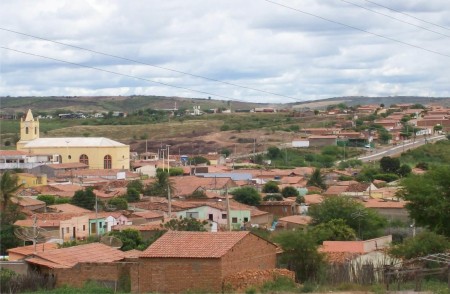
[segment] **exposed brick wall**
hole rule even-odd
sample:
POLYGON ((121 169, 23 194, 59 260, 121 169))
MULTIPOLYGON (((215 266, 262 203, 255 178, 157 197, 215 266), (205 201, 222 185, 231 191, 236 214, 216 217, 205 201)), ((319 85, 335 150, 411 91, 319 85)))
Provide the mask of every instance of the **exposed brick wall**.
POLYGON ((121 286, 119 281, 121 276, 126 275, 129 271, 131 275, 130 268, 134 265, 131 263, 80 263, 69 269, 59 269, 54 271, 56 278, 56 286, 59 287, 63 285, 69 285, 75 287, 82 287, 88 280, 92 280, 105 283, 109 285, 115 285, 118 289, 121 286))
POLYGON ((222 277, 224 277, 237 272, 248 270, 259 270, 274 269, 276 265, 276 246, 269 242, 252 234, 249 234, 237 244, 226 255, 222 257, 222 277))
POLYGON ((197 291, 220 292, 222 287, 220 271, 220 259, 180 258, 140 258, 139 268, 132 271, 132 292, 139 292, 177 293, 189 291, 187 290, 197 291), (135 288, 138 284, 138 289, 135 288))
POLYGON ((236 292, 242 292, 251 286, 258 287, 262 286, 265 282, 274 281, 278 277, 283 276, 288 278, 295 282, 295 273, 286 269, 273 269, 269 270, 249 270, 233 274, 225 277, 223 284, 224 286, 224 290, 236 292))

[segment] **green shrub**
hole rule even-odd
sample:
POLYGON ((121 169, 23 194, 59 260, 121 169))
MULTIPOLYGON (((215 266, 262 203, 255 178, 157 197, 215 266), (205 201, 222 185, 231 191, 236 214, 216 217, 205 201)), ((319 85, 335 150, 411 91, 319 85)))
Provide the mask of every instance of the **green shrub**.
POLYGON ((395 174, 389 173, 385 173, 387 174, 376 174, 374 177, 374 179, 381 180, 388 182, 391 182, 399 179, 399 176, 395 174))
POLYGON ((268 292, 272 293, 278 291, 292 292, 297 290, 297 286, 295 282, 291 279, 287 277, 283 276, 278 276, 274 281, 270 281, 263 284, 261 288, 261 292, 266 293, 264 292, 268 292))

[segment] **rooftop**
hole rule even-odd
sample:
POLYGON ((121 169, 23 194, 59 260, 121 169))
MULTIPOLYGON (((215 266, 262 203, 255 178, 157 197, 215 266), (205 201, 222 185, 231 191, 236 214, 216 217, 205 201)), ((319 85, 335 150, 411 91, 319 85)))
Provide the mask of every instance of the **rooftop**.
POLYGON ((232 232, 217 232, 213 233, 207 232, 194 232, 170 231, 165 234, 142 253, 140 257, 157 258, 220 258, 230 250, 240 241, 250 233, 246 231, 232 232))
POLYGON ((126 145, 110 139, 102 137, 63 137, 59 138, 41 138, 33 140, 26 144, 23 148, 29 148, 52 147, 58 147, 62 148, 71 147, 121 147, 126 145))

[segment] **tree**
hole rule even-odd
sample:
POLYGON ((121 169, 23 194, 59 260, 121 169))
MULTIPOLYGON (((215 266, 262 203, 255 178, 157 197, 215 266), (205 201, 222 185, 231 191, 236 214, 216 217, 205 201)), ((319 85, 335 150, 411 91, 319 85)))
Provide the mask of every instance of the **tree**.
POLYGON ((282 196, 286 198, 289 197, 297 197, 299 194, 298 190, 294 187, 290 186, 287 186, 283 188, 281 192, 282 196))
POLYGON ((0 179, 0 212, 4 212, 11 201, 11 199, 15 197, 16 193, 23 185, 23 184, 18 185, 18 180, 16 175, 8 171, 7 171, 2 174, 2 175, 0 179))
POLYGON ((392 158, 388 156, 384 156, 386 157, 382 157, 380 161, 380 167, 383 172, 390 173, 397 173, 400 167, 400 160, 397 158, 392 158))
POLYGON ((206 193, 202 190, 195 190, 192 194, 188 196, 188 198, 192 198, 201 199, 207 198, 207 197, 206 193))
POLYGON ((319 114, 319 110, 315 109, 317 110, 314 110, 314 115, 318 115, 319 114))
POLYGON ((113 236, 121 240, 123 244, 120 250, 124 251, 128 251, 133 249, 137 249, 140 245, 144 244, 141 234, 138 230, 132 229, 124 229, 126 230, 118 231, 112 231, 107 235, 112 236, 113 236))
POLYGON ((220 154, 222 154, 227 158, 229 157, 231 153, 232 153, 230 149, 226 148, 222 148, 220 151, 220 154))
POLYGON ((311 175, 307 183, 307 185, 311 186, 315 186, 320 188, 325 189, 326 187, 324 180, 324 177, 322 176, 320 168, 316 168, 312 174, 311 175))
POLYGON ((389 250, 390 254, 397 258, 407 259, 411 259, 425 256, 431 254, 440 253, 444 253, 450 249, 450 243, 448 239, 441 235, 428 231, 422 231, 414 237, 408 238, 402 243, 394 246, 389 250))
POLYGON ((296 198, 295 202, 298 204, 306 203, 305 202, 305 197, 301 195, 297 195, 299 196, 296 196, 296 198))
POLYGON ((142 193, 144 190, 144 185, 141 180, 132 180, 134 181, 130 181, 127 185, 127 188, 133 188, 140 193, 142 193))
POLYGON ((278 147, 272 146, 267 149, 267 154, 268 158, 273 159, 281 158, 282 157, 282 153, 280 149, 278 147))
POLYGON ((450 203, 450 166, 447 165, 437 166, 426 173, 422 175, 412 175, 402 180, 403 189, 398 195, 407 201, 406 208, 411 216, 415 221, 416 225, 425 227, 434 232, 450 237, 450 223, 449 219, 450 203))
POLYGON ((345 220, 341 219, 333 219, 331 221, 317 225, 312 228, 312 232, 315 236, 316 240, 319 245, 323 243, 323 241, 349 241, 356 240, 356 235, 355 230, 346 224, 345 220))
POLYGON ((206 158, 201 156, 196 156, 192 158, 192 162, 196 165, 199 164, 203 164, 210 165, 210 161, 206 158))
POLYGON ((126 199, 122 197, 117 197, 110 199, 108 202, 108 204, 114 206, 116 209, 121 210, 127 210, 128 208, 128 203, 126 199))
POLYGON ((188 217, 187 218, 173 219, 172 219, 164 224, 163 226, 165 229, 179 231, 206 231, 205 227, 204 226, 209 222, 205 221, 200 221, 194 218, 188 217))
POLYGON ((42 201, 46 203, 46 205, 51 205, 55 204, 55 196, 51 195, 39 195, 37 196, 37 200, 38 200, 42 201))
POLYGON ((93 191, 93 187, 89 187, 84 190, 77 190, 71 200, 71 204, 84 208, 91 210, 94 210, 95 208, 96 197, 93 191))
POLYGON ((374 210, 367 209, 359 202, 349 197, 334 197, 330 198, 326 198, 322 203, 310 207, 308 213, 312 218, 312 225, 318 225, 322 223, 327 223, 334 220, 341 219, 345 221, 345 224, 352 228, 356 232, 358 232, 360 239, 368 239, 379 236, 381 234, 381 230, 386 226, 387 221, 374 210))
POLYGON ((285 198, 279 194, 269 194, 262 199, 265 201, 281 201, 285 198))
POLYGON ((156 174, 156 181, 153 183, 147 186, 145 190, 145 194, 155 196, 162 196, 167 198, 168 196, 168 191, 170 190, 172 196, 175 191, 174 185, 172 181, 171 181, 168 173, 164 171, 160 170, 158 170, 156 174))
POLYGON ((249 205, 256 205, 260 204, 261 201, 261 197, 256 189, 252 188, 254 187, 245 186, 234 190, 230 193, 233 195, 234 200, 241 203, 249 205))
POLYGON ((268 181, 263 187, 262 192, 265 193, 279 193, 280 191, 277 183, 273 181, 268 181))
POLYGON ((323 254, 318 251, 318 245, 315 238, 312 233, 300 230, 298 231, 285 231, 280 233, 276 236, 274 241, 282 247, 283 251, 281 258, 281 262, 286 265, 289 270, 295 271, 297 279, 302 282, 307 280, 316 278, 318 275, 321 269, 325 264, 325 259, 323 254))
POLYGON ((20 208, 17 204, 9 203, 4 210, 0 212, 0 255, 7 255, 6 249, 14 248, 19 246, 24 243, 14 235, 14 230, 17 226, 13 225, 17 220, 26 218, 21 212, 20 208))
POLYGON ((140 199, 140 193, 134 188, 127 188, 126 199, 129 202, 138 202, 140 199))
POLYGON ((405 177, 409 175, 410 174, 412 170, 410 166, 406 164, 402 164, 404 165, 401 165, 397 172, 401 177, 405 177))
POLYGON ((385 129, 377 131, 379 132, 379 139, 381 142, 382 143, 386 144, 392 139, 392 135, 387 131, 385 129))

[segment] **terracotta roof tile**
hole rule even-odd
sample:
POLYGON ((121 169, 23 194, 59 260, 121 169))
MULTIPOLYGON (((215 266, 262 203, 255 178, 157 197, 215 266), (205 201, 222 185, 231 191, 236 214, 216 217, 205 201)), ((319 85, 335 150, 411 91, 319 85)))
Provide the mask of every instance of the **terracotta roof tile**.
POLYGON ((318 204, 322 202, 323 202, 324 198, 322 195, 318 194, 308 194, 304 196, 305 200, 305 203, 309 205, 318 204))
POLYGON ((92 243, 88 244, 53 250, 45 252, 40 252, 36 254, 36 258, 26 260, 32 263, 40 264, 54 268, 64 268, 71 267, 80 262, 112 262, 122 260, 125 256, 124 252, 100 243, 92 243))
POLYGON ((406 201, 388 201, 380 199, 370 199, 368 200, 363 202, 362 204, 367 208, 384 208, 399 209, 404 208, 407 203, 406 201))
POLYGON ((290 215, 292 216, 288 216, 280 218, 279 221, 280 222, 292 223, 302 225, 307 225, 311 223, 312 219, 310 216, 298 215, 290 215))
POLYGON ((25 197, 13 198, 11 200, 12 202, 24 207, 31 206, 40 205, 45 206, 45 202, 40 200, 39 200, 29 197, 23 196, 25 197))
MULTIPOLYGON (((7 249, 8 254, 9 253, 13 253, 20 254, 25 256, 30 255, 34 253, 34 245, 28 245, 30 246, 25 246, 7 249)), ((40 244, 36 244, 36 251, 39 252, 44 252, 59 248, 58 247, 58 244, 54 243, 44 243, 40 244)))
POLYGON ((49 205, 48 208, 49 208, 56 211, 54 212, 67 213, 90 213, 91 211, 84 208, 83 208, 67 203, 63 204, 61 204, 49 205))
POLYGON ((142 253, 140 257, 155 258, 219 258, 224 255, 240 241, 250 233, 246 231, 232 232, 217 232, 213 233, 207 232, 192 232, 170 231, 165 234, 142 253))

